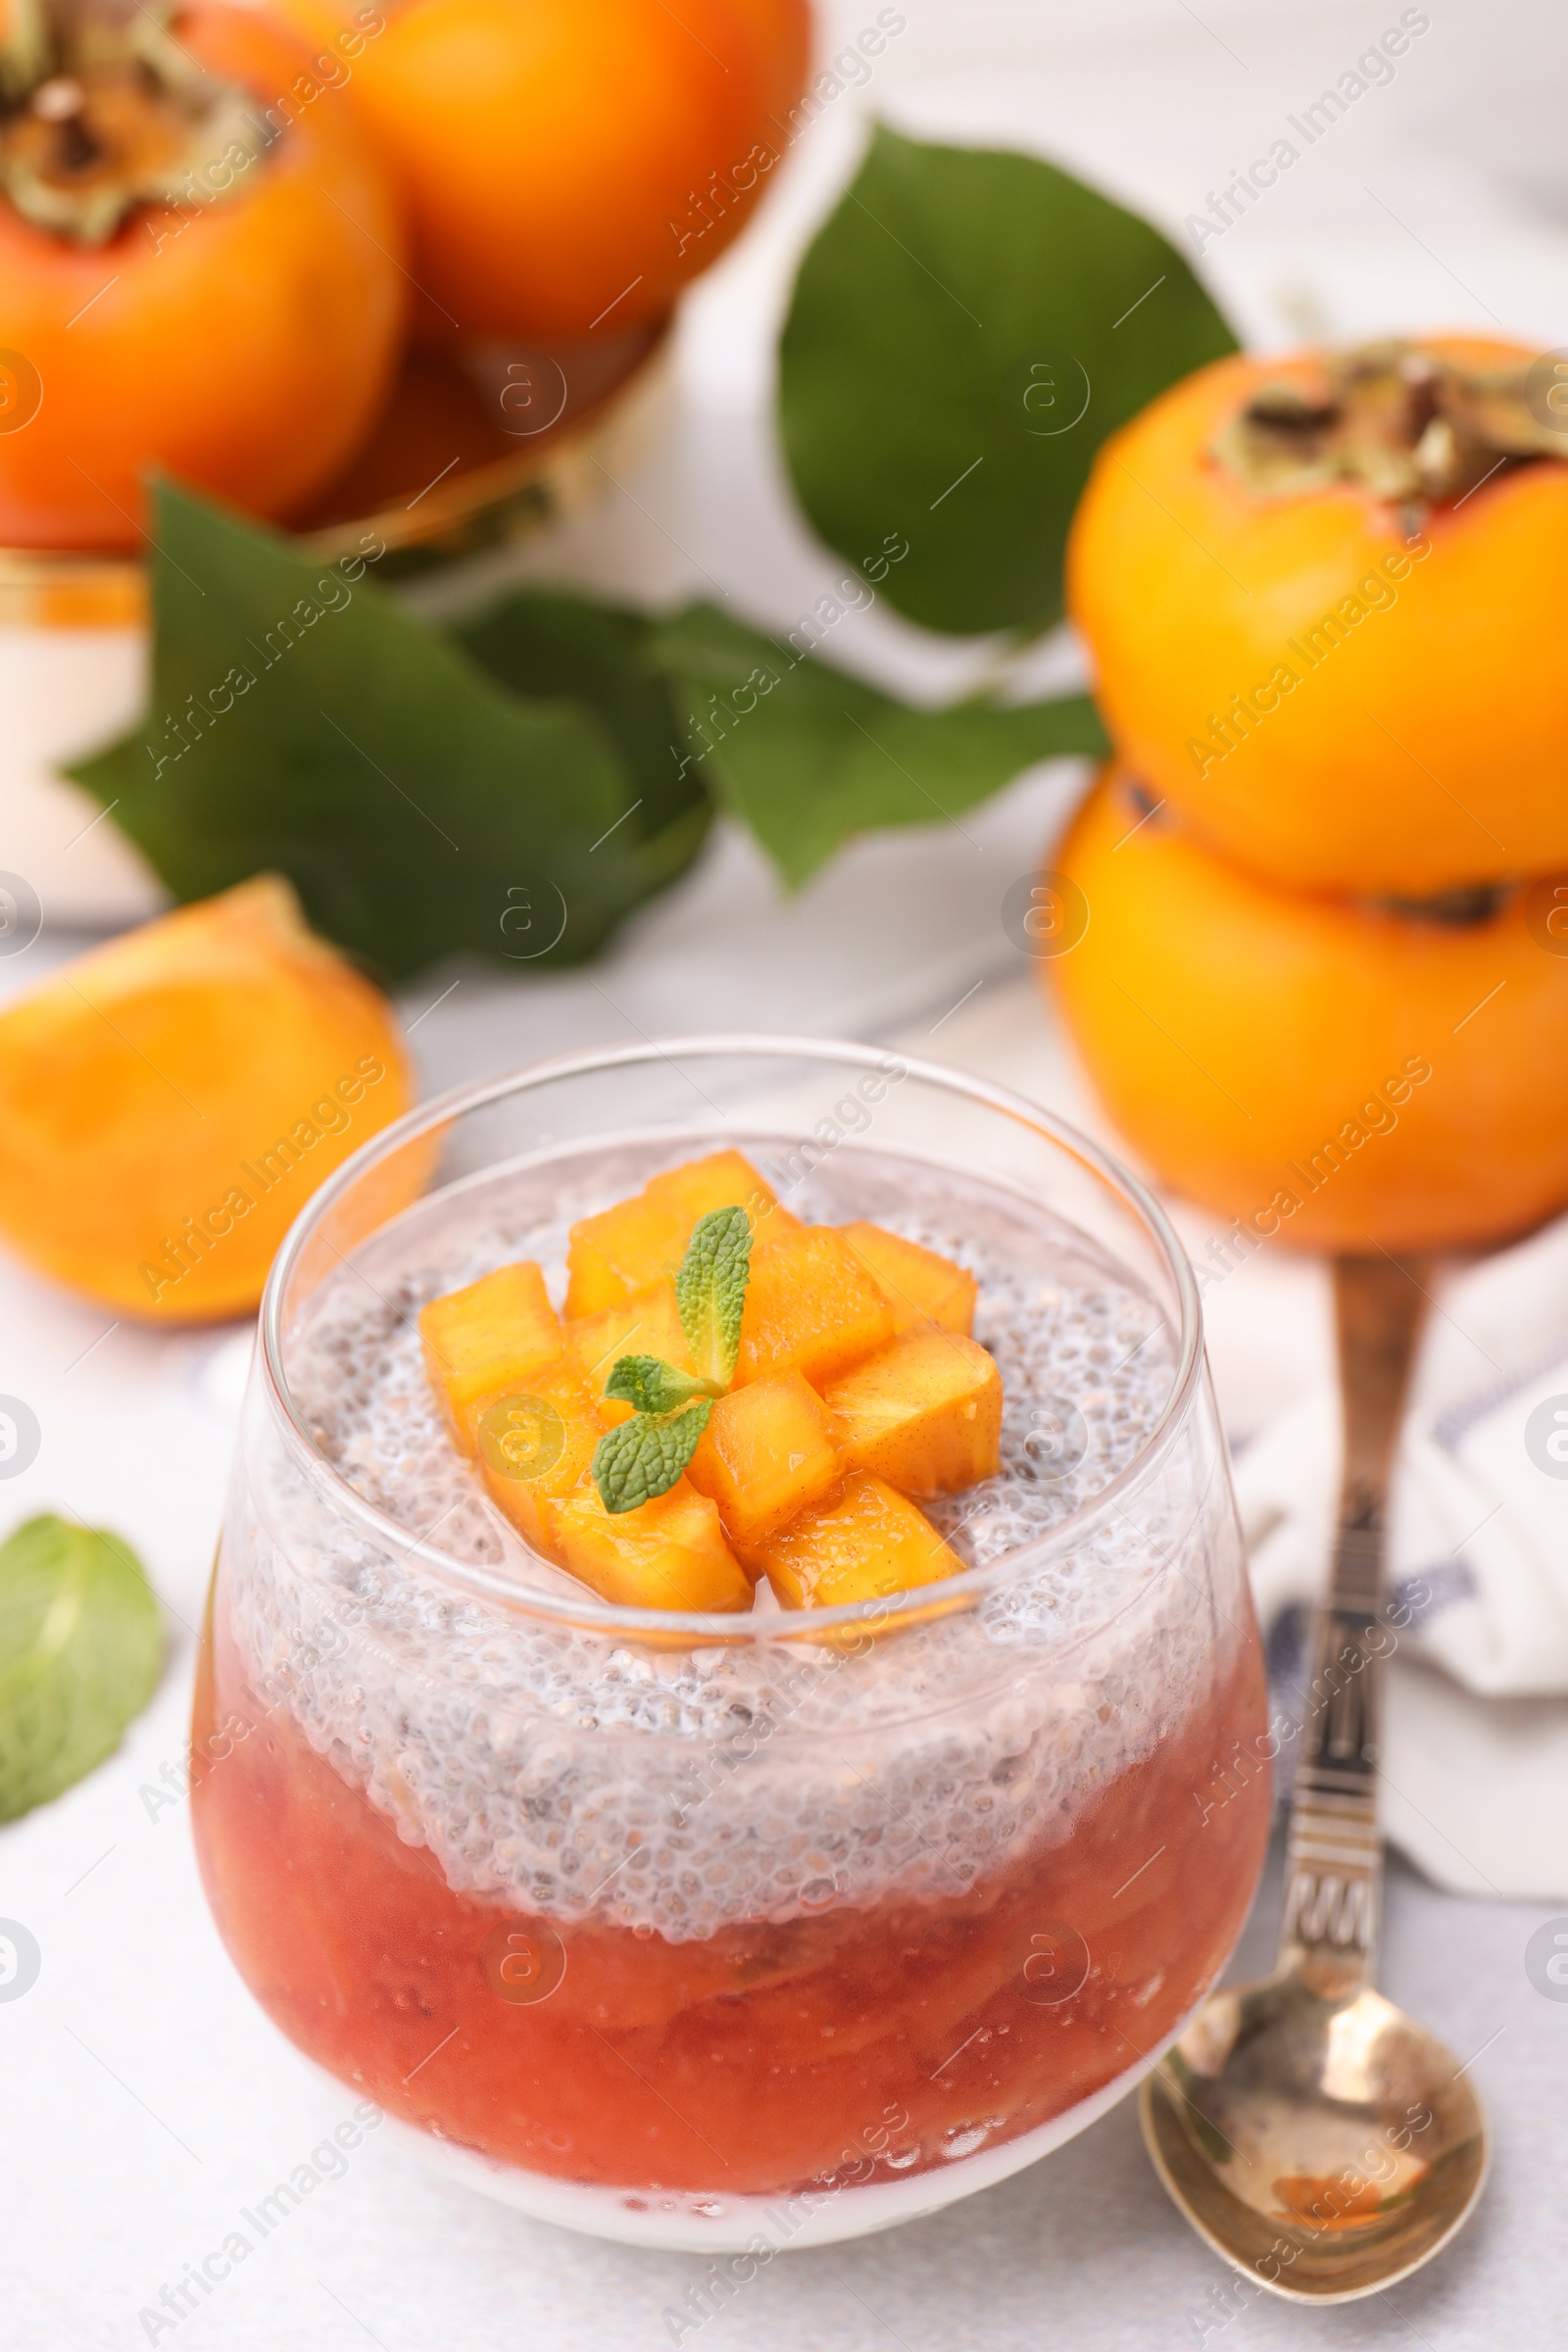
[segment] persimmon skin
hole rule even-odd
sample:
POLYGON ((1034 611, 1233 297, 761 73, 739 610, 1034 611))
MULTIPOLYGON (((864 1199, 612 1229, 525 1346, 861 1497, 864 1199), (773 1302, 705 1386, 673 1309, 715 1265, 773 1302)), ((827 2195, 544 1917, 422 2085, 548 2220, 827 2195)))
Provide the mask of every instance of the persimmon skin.
MULTIPOLYGON (((810 43, 808 0, 406 0, 356 65, 352 90, 367 122, 402 176, 415 235, 418 333, 560 341, 637 328, 662 319, 686 282, 719 256, 755 204, 790 135, 786 118, 803 85, 810 43)), ((321 39, 345 19, 349 0, 283 0, 292 21, 321 39)))
POLYGON ((1544 944, 1564 927, 1542 917, 1547 883, 1515 892, 1488 921, 1451 926, 1275 888, 1217 857, 1163 813, 1146 819, 1123 777, 1106 773, 1049 861, 1086 894, 1090 920, 1076 947, 1041 966, 1098 1094, 1122 1134, 1163 1181, 1259 1238, 1320 1250, 1430 1250, 1489 1242, 1526 1230, 1568 1202, 1568 1094, 1550 1082, 1568 1053, 1568 958, 1544 944))
MULTIPOLYGON (((191 214, 146 208, 130 216, 105 245, 86 248, 31 225, 0 199, 0 346, 23 353, 41 378, 42 403, 26 425, 0 436, 0 544, 35 549, 131 551, 144 547, 144 472, 154 466, 266 518, 286 519, 331 480, 369 429, 389 391, 408 310, 402 216, 392 183, 341 90, 322 88, 274 142, 245 169, 240 185, 191 214)), ((174 22, 177 41, 217 74, 251 90, 261 110, 275 109, 310 68, 294 39, 257 12, 203 1, 174 22)))
MULTIPOLYGON (((1233 357, 1187 377, 1103 445, 1077 513, 1068 552, 1068 606, 1093 654, 1101 710, 1131 769, 1217 848, 1262 875, 1312 890, 1416 896, 1568 864, 1568 664, 1562 661, 1555 586, 1568 563, 1568 465, 1551 459, 1503 473, 1454 505, 1432 508, 1408 546, 1396 513, 1348 483, 1269 499, 1252 494, 1206 454, 1216 433, 1265 382, 1317 387, 1316 364, 1309 352, 1283 359, 1233 357), (1369 608, 1311 662, 1310 633, 1350 595, 1369 608), (1235 744, 1229 750, 1210 722, 1229 713, 1235 744), (1235 718, 1235 696, 1253 700, 1251 723, 1235 718), (1275 680, 1281 663, 1296 671, 1294 686, 1275 680), (1225 754, 1206 761, 1192 744, 1225 754)), ((1424 339, 1423 348, 1486 367, 1535 356, 1517 345, 1455 337, 1424 339)))

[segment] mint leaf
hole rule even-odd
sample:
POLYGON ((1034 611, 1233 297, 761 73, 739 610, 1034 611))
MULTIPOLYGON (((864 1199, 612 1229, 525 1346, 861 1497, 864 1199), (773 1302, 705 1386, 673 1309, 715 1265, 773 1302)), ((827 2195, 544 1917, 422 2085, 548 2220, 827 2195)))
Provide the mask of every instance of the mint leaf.
POLYGON ((639 1413, 667 1414, 698 1396, 711 1397, 720 1392, 715 1382, 682 1372, 664 1360, 649 1355, 623 1356, 615 1361, 604 1392, 605 1397, 629 1402, 639 1413))
POLYGON ((1062 558, 1072 513, 1100 443, 1174 380, 1238 347, 1229 326, 1185 261, 1151 225, 1069 175, 1027 155, 920 143, 878 126, 860 172, 804 258, 781 344, 779 413, 785 455, 801 503, 820 535, 868 576, 896 609, 932 628, 961 633, 1050 624, 1062 613, 1062 558))
POLYGON ((753 1230, 746 1209, 736 1205, 710 1212, 697 1223, 675 1280, 676 1302, 682 1328, 695 1365, 719 1388, 727 1387, 734 1374, 750 1265, 753 1230))
POLYGON ((668 1491, 679 1480, 696 1449, 711 1413, 711 1400, 705 1398, 670 1418, 639 1413, 603 1436, 593 1456, 593 1474, 605 1509, 613 1516, 623 1514, 668 1491))
POLYGON ((874 827, 943 823, 995 793, 1035 760, 1071 754, 1102 755, 1108 747, 1103 728, 1088 696, 1010 708, 975 700, 938 710, 911 709, 839 670, 796 655, 701 605, 665 624, 657 641, 659 657, 684 683, 682 737, 710 790, 752 829, 791 887, 805 882, 848 840, 874 827))
MULTIPOLYGON (((326 564, 166 482, 154 490, 154 679, 150 715, 138 729, 70 772, 107 806, 179 899, 202 898, 264 869, 289 876, 315 927, 394 977, 457 950, 480 950, 528 967, 591 954, 623 915, 691 861, 710 816, 699 780, 684 785, 665 750, 670 785, 651 795, 618 747, 631 719, 606 724, 583 700, 514 692, 459 643, 412 615, 357 563, 326 564)), ((546 655, 523 650, 524 619, 516 612, 483 640, 493 664, 538 675, 546 655)), ((607 672, 603 647, 579 659, 574 682, 607 672)))
POLYGON ((161 1611, 136 1558, 118 1538, 42 1515, 20 1527, 0 1548, 0 1822, 15 1818, 67 1789, 117 1747, 125 1725, 141 1710, 157 1683, 165 1644, 161 1611))

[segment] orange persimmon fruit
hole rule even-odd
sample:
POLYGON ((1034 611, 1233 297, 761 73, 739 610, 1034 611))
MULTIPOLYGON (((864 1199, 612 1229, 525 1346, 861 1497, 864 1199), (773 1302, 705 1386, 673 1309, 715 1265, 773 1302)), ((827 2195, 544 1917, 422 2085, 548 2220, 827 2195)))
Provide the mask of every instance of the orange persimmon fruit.
POLYGON ((304 924, 291 888, 276 877, 263 877, 162 917, 88 954, 0 1013, 0 1233, 33 1265, 120 1313, 168 1323, 220 1320, 255 1308, 282 1234, 318 1186, 353 1150, 408 1107, 412 1086, 393 1010, 375 988, 304 924))
MULTIPOLYGON (((557 340, 624 333, 662 319, 685 283, 718 257, 749 214, 791 136, 787 119, 805 80, 810 37, 808 0, 400 0, 355 65, 352 88, 364 118, 401 176, 414 227, 416 278, 428 299, 417 314, 420 333, 557 340)), ((291 21, 324 43, 349 19, 354 0, 282 0, 291 21)))
POLYGON ((1075 518, 1068 558, 1069 608, 1094 656, 1099 704, 1129 768, 1213 846, 1263 876, 1308 890, 1414 896, 1568 865, 1568 668, 1560 645, 1557 585, 1568 560, 1568 421, 1550 407, 1537 355, 1515 344, 1452 336, 1351 352, 1228 358, 1181 381, 1102 446, 1075 518))
POLYGON ((0 123, 0 544, 58 550, 132 550, 143 546, 144 474, 155 466, 268 518, 288 518, 328 484, 371 427, 388 395, 408 311, 401 214, 391 179, 342 90, 325 87, 293 38, 256 11, 200 0, 160 31, 150 11, 127 12, 124 59, 73 71, 69 49, 38 66, 45 78, 0 123))
POLYGON ((1075 947, 1042 964, 1099 1096, 1126 1139, 1165 1182, 1240 1225, 1246 1242, 1271 1238, 1327 1250, 1418 1250, 1493 1241, 1527 1229, 1568 1202, 1568 1097, 1555 1079, 1568 1053, 1568 878, 1499 886, 1412 909, 1283 891, 1222 858, 1115 774, 1104 776, 1051 860, 1085 894, 1090 919, 1075 947))

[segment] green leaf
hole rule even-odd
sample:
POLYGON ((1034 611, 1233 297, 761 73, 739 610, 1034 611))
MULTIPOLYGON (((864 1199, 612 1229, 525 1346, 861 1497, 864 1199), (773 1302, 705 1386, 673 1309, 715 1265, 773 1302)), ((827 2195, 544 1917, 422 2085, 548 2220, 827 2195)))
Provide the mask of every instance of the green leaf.
POLYGON ((593 1456, 593 1473, 604 1508, 612 1515, 621 1515, 670 1490, 684 1472, 707 1426, 712 1400, 705 1398, 670 1418, 638 1413, 603 1436, 593 1456))
POLYGON ((658 624, 633 610, 550 589, 515 593, 452 633, 503 685, 527 698, 569 698, 593 711, 622 757, 641 797, 638 827, 647 836, 673 822, 703 797, 700 781, 681 771, 677 722, 670 683, 652 657, 651 646, 658 624))
POLYGON ((698 1221, 675 1278, 676 1302, 682 1328, 695 1364, 710 1380, 722 1389, 732 1380, 737 1359, 752 1247, 752 1225, 745 1209, 737 1205, 711 1211, 698 1221))
MULTIPOLYGON (((710 815, 698 782, 650 794, 619 748, 635 724, 626 695, 615 695, 612 722, 577 699, 530 697, 511 690, 462 646, 414 617, 374 583, 358 559, 331 565, 310 562, 282 541, 166 484, 155 491, 154 702, 145 726, 71 772, 108 806, 178 898, 201 898, 266 868, 291 877, 317 929, 400 977, 454 950, 481 950, 524 964, 575 959, 595 950, 621 915, 679 872, 697 851, 710 815)), ((492 663, 537 676, 545 660, 516 614, 484 638, 492 663)), ((576 682, 596 668, 591 650, 579 654, 576 682)))
POLYGON ((1059 170, 1025 155, 922 144, 879 126, 858 175, 807 253, 781 344, 780 419, 786 458, 801 501, 819 534, 874 581, 899 611, 932 628, 959 633, 1048 625, 1062 613, 1062 560, 1069 521, 1099 444, 1173 381, 1237 347, 1227 323, 1180 255, 1149 224, 1059 170))
POLYGON ((682 728, 711 791, 752 829, 792 887, 803 883, 851 837, 876 827, 951 822, 1038 760, 1070 754, 1104 755, 1108 742, 1092 701, 1084 695, 1007 709, 988 701, 969 701, 942 710, 914 710, 823 663, 789 657, 770 641, 739 626, 710 607, 696 607, 664 627, 658 641, 660 656, 684 680, 690 714, 682 728))
POLYGON ((165 1644, 161 1611, 136 1558, 118 1538, 41 1515, 20 1527, 0 1548, 0 1821, 12 1819, 65 1791, 116 1748, 126 1724, 142 1709, 157 1683, 165 1644))
POLYGON ((696 1396, 711 1397, 721 1392, 713 1381, 682 1372, 662 1359, 648 1355, 628 1355, 615 1360, 604 1392, 606 1397, 631 1403, 639 1413, 662 1415, 673 1412, 696 1396))

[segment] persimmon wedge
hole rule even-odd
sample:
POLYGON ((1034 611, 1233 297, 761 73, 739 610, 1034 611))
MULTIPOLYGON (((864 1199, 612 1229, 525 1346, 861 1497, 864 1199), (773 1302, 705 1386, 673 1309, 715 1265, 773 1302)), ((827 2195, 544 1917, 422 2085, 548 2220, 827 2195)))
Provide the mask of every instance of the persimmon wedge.
MULTIPOLYGON (((315 1189, 359 1145, 408 1107, 413 1086, 393 1008, 352 965, 307 929, 289 885, 266 876, 169 914, 91 952, 0 1012, 0 1234, 35 1266, 122 1315, 178 1323, 223 1319, 255 1309, 278 1243, 315 1189)), ((394 1214, 424 1181, 417 1153, 389 1161, 380 1193, 381 1214, 394 1214)))

